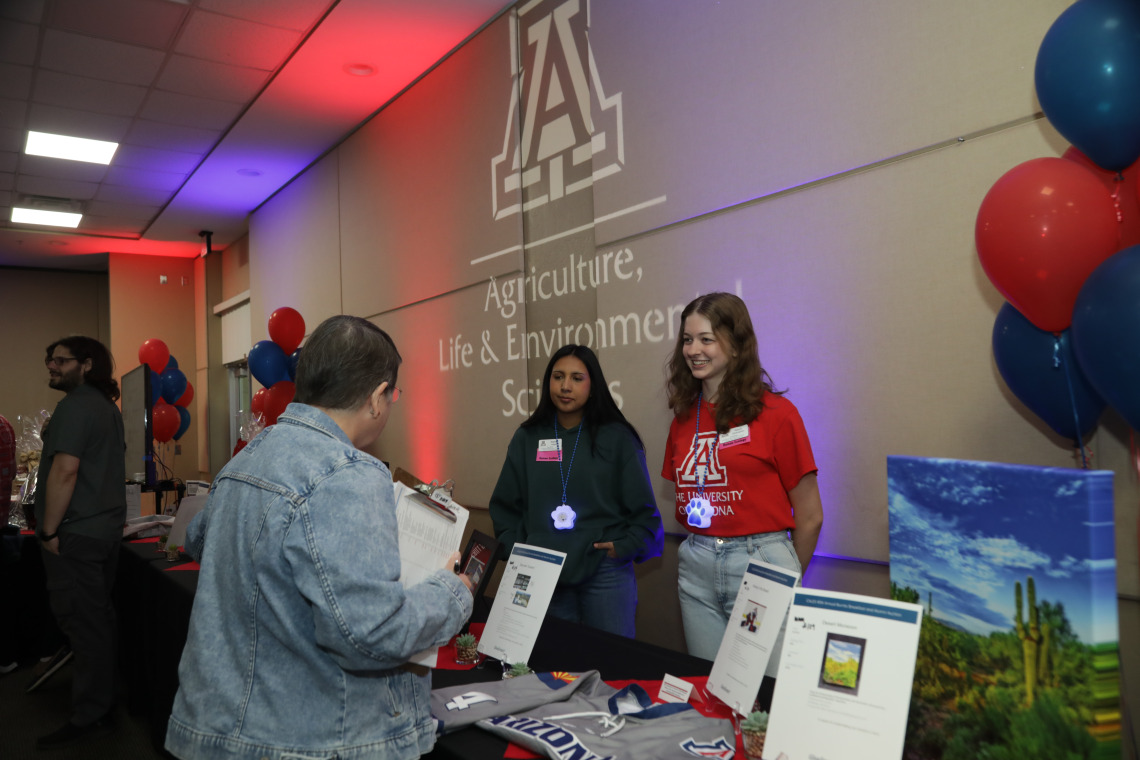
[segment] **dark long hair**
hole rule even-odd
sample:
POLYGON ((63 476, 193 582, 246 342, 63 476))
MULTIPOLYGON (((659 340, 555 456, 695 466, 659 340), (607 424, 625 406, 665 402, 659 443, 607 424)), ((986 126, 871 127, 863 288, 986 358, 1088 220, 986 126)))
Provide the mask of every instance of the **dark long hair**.
POLYGON ((557 350, 550 359, 544 373, 539 402, 533 413, 522 423, 520 427, 551 426, 557 413, 550 395, 550 381, 554 366, 562 357, 573 356, 579 359, 586 367, 590 378, 591 390, 583 410, 583 422, 591 434, 592 450, 596 450, 597 432, 602 426, 612 422, 620 423, 629 429, 640 447, 645 447, 634 426, 625 418, 613 398, 595 353, 588 346, 569 344, 557 350))
POLYGON ((310 336, 301 351, 296 374, 294 401, 333 410, 352 410, 358 408, 381 383, 389 382, 388 394, 395 388, 401 357, 389 334, 370 322, 356 316, 338 315, 324 320, 310 336))
POLYGON ((119 386, 114 377, 114 360, 105 345, 93 338, 75 335, 59 339, 48 346, 46 350, 46 357, 50 359, 56 346, 63 345, 81 364, 88 360, 91 360, 91 370, 84 372, 84 383, 97 389, 113 403, 120 398, 119 386))
POLYGON ((669 406, 677 417, 684 416, 697 401, 702 388, 702 382, 694 377, 683 353, 685 320, 694 313, 708 318, 715 335, 730 358, 719 387, 716 414, 717 431, 725 432, 735 424, 749 424, 762 413, 764 392, 780 395, 787 391, 776 391, 769 375, 760 362, 755 332, 746 306, 740 298, 730 293, 714 292, 696 298, 686 306, 681 315, 676 345, 667 365, 668 380, 666 388, 669 406))

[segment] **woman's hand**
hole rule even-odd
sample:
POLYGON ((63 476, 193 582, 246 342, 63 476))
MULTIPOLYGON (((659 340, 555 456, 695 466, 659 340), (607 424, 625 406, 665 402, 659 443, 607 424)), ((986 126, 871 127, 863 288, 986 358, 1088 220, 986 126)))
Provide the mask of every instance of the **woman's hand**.
POLYGON ((617 555, 612 540, 607 542, 597 542, 593 544, 593 548, 601 550, 605 550, 609 558, 613 559, 617 559, 617 555))

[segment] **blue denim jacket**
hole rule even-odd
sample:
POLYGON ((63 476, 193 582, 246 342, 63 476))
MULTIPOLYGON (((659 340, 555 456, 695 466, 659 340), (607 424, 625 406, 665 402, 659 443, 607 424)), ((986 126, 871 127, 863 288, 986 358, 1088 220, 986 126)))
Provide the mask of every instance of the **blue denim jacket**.
POLYGON ((294 403, 219 473, 206 506, 188 528, 186 550, 202 564, 186 645, 179 668, 180 683, 166 737, 166 748, 184 760, 353 758, 362 760, 418 757, 434 745, 434 729, 430 715, 430 678, 401 667, 412 653, 448 642, 471 614, 472 596, 455 574, 442 570, 410 589, 401 587, 395 506, 390 472, 379 460, 355 448, 333 420, 315 407, 294 403))

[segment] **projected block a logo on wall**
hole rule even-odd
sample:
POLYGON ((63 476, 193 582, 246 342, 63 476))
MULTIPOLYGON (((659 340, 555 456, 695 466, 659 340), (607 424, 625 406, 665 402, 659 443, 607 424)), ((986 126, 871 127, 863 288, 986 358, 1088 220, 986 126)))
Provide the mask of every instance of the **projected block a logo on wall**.
POLYGON ((515 73, 502 152, 491 160, 494 219, 498 220, 552 202, 589 187, 596 181, 620 171, 624 163, 621 93, 606 96, 587 39, 589 8, 587 0, 540 0, 519 9, 517 37, 512 35, 512 62, 521 60, 516 47, 522 45, 521 70, 515 73), (521 134, 517 123, 521 113, 521 134))

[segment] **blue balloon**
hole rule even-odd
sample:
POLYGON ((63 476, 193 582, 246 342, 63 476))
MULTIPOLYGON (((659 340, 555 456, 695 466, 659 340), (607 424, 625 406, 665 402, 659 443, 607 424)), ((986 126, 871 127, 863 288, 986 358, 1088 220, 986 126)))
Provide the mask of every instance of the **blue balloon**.
POLYGON ((1083 371, 1102 397, 1117 410, 1133 429, 1140 430, 1140 244, 1119 251, 1098 266, 1086 280, 1077 297, 1070 329, 1077 358, 1083 371))
POLYGON ((297 367, 301 353, 301 348, 297 348, 288 358, 288 365, 289 379, 295 381, 297 367))
POLYGON ((179 369, 179 365, 172 353, 169 357, 167 364, 164 370, 175 369, 179 369))
POLYGON ((1106 169, 1120 171, 1140 158, 1140 4, 1134 0, 1079 0, 1064 11, 1047 32, 1038 51, 1035 73, 1037 95, 1043 111, 1057 131, 1098 165, 1106 169))
POLYGON ((288 359, 279 345, 270 340, 262 340, 255 344, 251 349, 248 355, 248 365, 253 376, 261 385, 267 388, 271 387, 278 382, 290 380, 288 369, 288 359))
POLYGON ((179 440, 189 427, 191 419, 189 411, 183 407, 175 407, 178 411, 180 415, 180 423, 176 433, 174 434, 173 438, 175 441, 179 440))
POLYGON ((167 403, 174 404, 185 393, 187 386, 187 379, 184 374, 177 368, 172 369, 168 367, 161 375, 162 393, 162 397, 167 403))
POLYGON ((163 384, 161 376, 152 369, 150 372, 150 402, 149 406, 152 407, 162 398, 163 392, 163 384))
POLYGON ((1037 328, 1008 302, 1000 310, 994 324, 992 343, 995 361, 1000 374, 1009 388, 1020 401, 1061 436, 1077 442, 1093 431, 1106 404, 1082 372, 1074 354, 1068 329, 1057 335, 1037 328))

